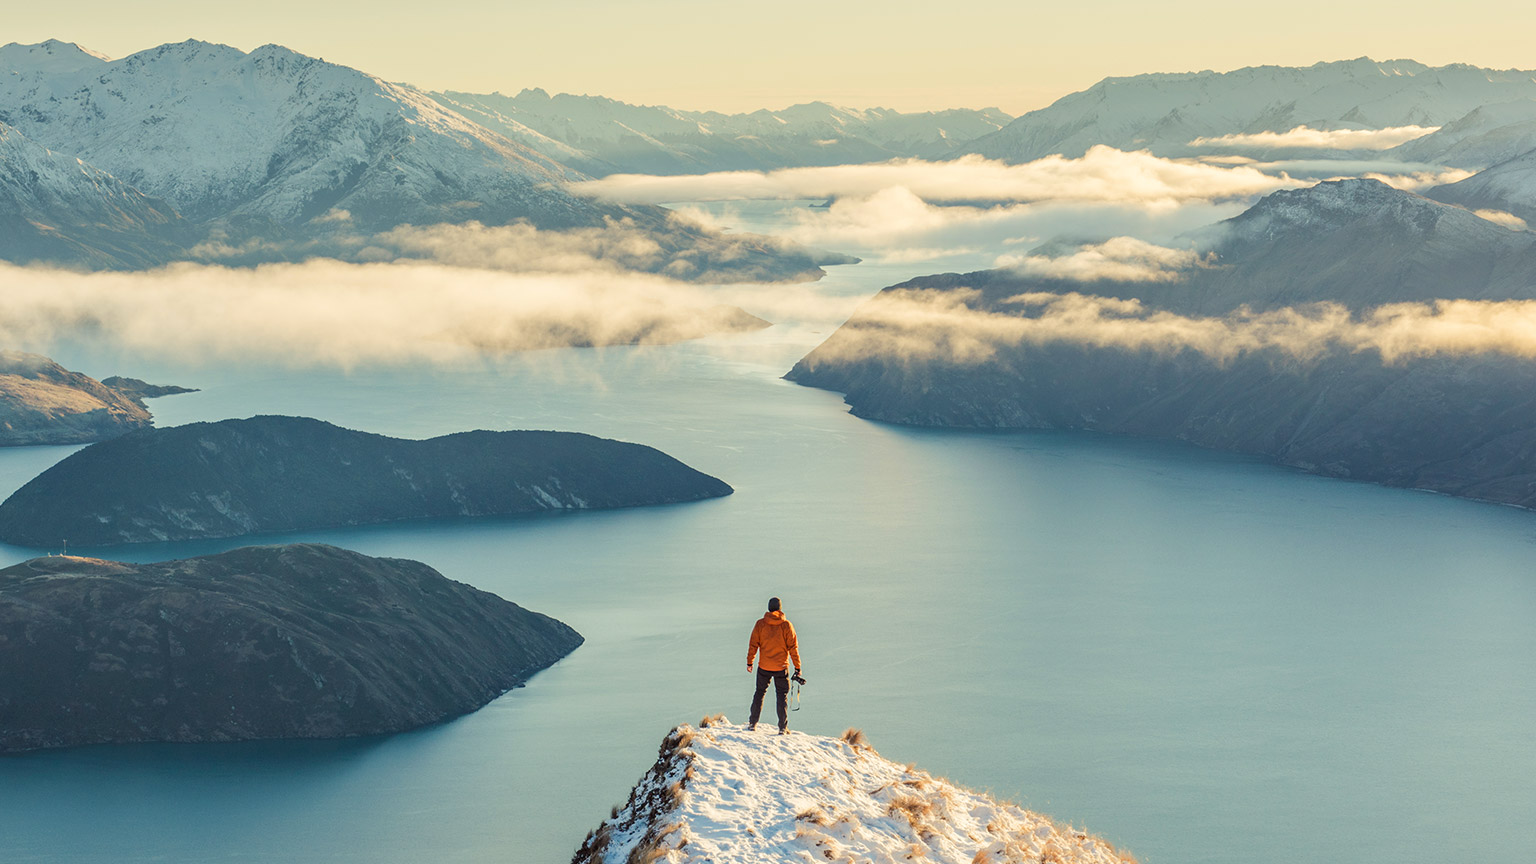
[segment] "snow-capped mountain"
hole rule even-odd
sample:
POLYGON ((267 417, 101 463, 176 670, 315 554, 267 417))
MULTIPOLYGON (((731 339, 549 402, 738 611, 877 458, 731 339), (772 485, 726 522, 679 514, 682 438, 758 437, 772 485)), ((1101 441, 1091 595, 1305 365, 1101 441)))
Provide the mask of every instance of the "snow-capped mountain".
POLYGON ((1536 149, 1536 99, 1522 99, 1513 101, 1483 105, 1432 133, 1386 151, 1383 155, 1409 162, 1441 164, 1478 172, 1536 149))
MULTIPOLYGON (((579 229, 622 234, 655 251, 646 267, 682 278, 799 279, 819 277, 818 254, 751 234, 723 234, 677 218, 662 208, 608 204, 572 194, 567 181, 584 177, 557 161, 449 110, 421 91, 270 44, 250 52, 189 39, 112 61, 63 41, 0 46, 0 121, 39 149, 7 160, 2 181, 19 196, 0 215, 17 223, 14 258, 100 266, 139 266, 184 258, 244 264, 322 256, 364 261, 416 255, 385 236, 395 227, 467 223, 496 227, 524 219, 539 229, 579 229), (77 158, 101 196, 153 208, 168 222, 192 226, 180 243, 151 256, 149 245, 108 255, 103 242, 42 242, 88 234, 124 221, 120 213, 105 221, 83 186, 76 197, 38 187, 38 176, 63 182, 77 158), (47 172, 23 164, 58 162, 47 172), (56 205, 37 218, 43 198, 56 205)), ((156 220, 124 204, 141 224, 156 220)), ((819 255, 831 264, 842 256, 819 255)))
POLYGON ((1125 150, 1148 149, 1160 155, 1183 155, 1193 152, 1188 144, 1198 138, 1261 132, 1284 132, 1304 125, 1316 129, 1375 129, 1406 126, 1436 127, 1455 121, 1481 105, 1536 98, 1536 72, 1512 70, 1493 70, 1458 64, 1433 68, 1410 60, 1375 61, 1363 58, 1300 67, 1259 66, 1227 72, 1161 73, 1106 79, 1085 90, 1063 97, 1048 107, 1024 114, 999 131, 976 140, 964 150, 1019 163, 1057 153, 1077 157, 1097 143, 1125 150))
POLYGON ((493 224, 524 216, 542 225, 596 224, 605 210, 568 194, 560 183, 571 173, 558 163, 447 111, 420 91, 269 44, 248 53, 230 47, 191 40, 108 61, 63 42, 4 46, 0 58, 0 119, 44 146, 85 160, 146 194, 169 201, 189 220, 246 219, 292 226, 346 210, 360 228, 475 219, 493 224))
POLYGON ((432 94, 442 105, 562 163, 595 176, 617 173, 685 174, 727 170, 769 170, 781 167, 862 163, 901 157, 945 158, 976 137, 996 131, 1013 118, 997 109, 905 113, 881 108, 854 110, 816 101, 776 111, 762 110, 742 114, 684 111, 662 106, 639 106, 597 96, 551 95, 540 89, 526 89, 514 96, 452 92, 432 94))
POLYGON ((840 738, 798 734, 786 736, 749 731, 715 716, 695 727, 681 725, 664 739, 657 760, 632 791, 628 801, 586 838, 571 864, 610 862, 693 862, 697 864, 753 864, 808 861, 898 862, 920 861, 932 864, 1001 864, 1038 861, 1065 864, 1134 864, 1135 859, 1117 850, 1110 842, 882 757, 853 729, 840 738))
POLYGON ((96 266, 146 266, 164 260, 190 232, 171 206, 146 196, 103 171, 76 158, 51 151, 0 122, 0 259, 25 263, 40 260, 69 260, 96 266))
POLYGON ((1466 179, 1429 190, 1426 194, 1436 200, 1458 205, 1475 210, 1498 210, 1513 214, 1532 226, 1536 226, 1536 150, 1529 151, 1486 169, 1466 179))

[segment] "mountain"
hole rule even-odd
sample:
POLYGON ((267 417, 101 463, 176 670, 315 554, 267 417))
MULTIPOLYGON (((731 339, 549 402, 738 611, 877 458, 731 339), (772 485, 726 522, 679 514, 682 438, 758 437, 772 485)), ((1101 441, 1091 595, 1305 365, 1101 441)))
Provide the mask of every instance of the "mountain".
POLYGON ((537 513, 672 503, 729 495, 731 487, 652 448, 575 433, 520 431, 473 431, 420 440, 405 440, 350 430, 309 418, 263 416, 141 431, 81 449, 40 474, 0 504, 0 538, 19 545, 50 546, 65 540, 80 547, 231 536, 416 519, 537 513))
POLYGON ((443 106, 563 164, 595 177, 615 173, 682 174, 873 162, 903 157, 946 158, 972 139, 997 130, 1013 118, 997 109, 905 113, 881 108, 854 110, 816 101, 776 111, 762 110, 744 114, 686 111, 660 106, 640 106, 595 96, 548 93, 540 89, 526 89, 514 96, 449 92, 432 94, 443 106))
POLYGON ((1536 72, 1512 70, 1493 70, 1460 64, 1432 67, 1409 60, 1377 61, 1363 58, 1300 67, 1258 66, 1227 72, 1160 73, 1104 79, 1086 90, 1066 95, 1047 107, 1021 115, 999 131, 977 139, 963 150, 1013 162, 1026 162, 1052 154, 1079 157, 1095 144, 1105 144, 1124 150, 1146 149, 1164 157, 1206 152, 1189 146, 1196 138, 1263 132, 1284 132, 1303 125, 1316 129, 1373 129, 1407 126, 1437 127, 1459 119, 1481 105, 1536 98, 1536 72))
POLYGON ((403 223, 419 224, 474 219, 494 224, 525 216, 547 227, 599 224, 604 211, 567 193, 560 184, 570 173, 556 163, 446 111, 420 91, 269 44, 248 52, 190 39, 108 62, 61 43, 0 47, 0 120, 50 149, 78 157, 144 193, 167 201, 194 222, 222 218, 296 226, 345 210, 359 229, 379 230, 403 223))
POLYGON ((618 229, 662 251, 651 270, 676 274, 668 265, 684 260, 682 279, 720 275, 749 280, 806 279, 823 275, 816 261, 845 261, 756 235, 727 235, 683 221, 660 207, 610 205, 572 194, 567 181, 585 177, 551 158, 448 110, 417 89, 269 44, 248 52, 190 39, 110 61, 63 42, 0 46, 0 122, 40 148, 25 148, 20 137, 0 153, 0 225, 15 226, 15 239, 0 240, 0 255, 78 266, 140 267, 184 259, 243 265, 317 257, 363 260, 412 256, 387 234, 391 228, 449 223, 500 226, 524 220, 541 229, 618 229), (152 243, 172 228, 174 243, 152 243))
POLYGON ((1435 300, 1536 301, 1536 234, 1503 228, 1466 212, 1366 179, 1273 193, 1245 213, 1197 236, 1211 257, 1169 281, 1067 281, 1008 270, 926 277, 886 289, 785 376, 800 383, 842 392, 858 416, 913 425, 992 428, 1079 429, 1190 441, 1198 445, 1260 455, 1313 472, 1536 507, 1536 363, 1520 353, 1521 336, 1501 334, 1500 321, 1522 321, 1523 307, 1494 313, 1472 306, 1435 306, 1435 300), (946 314, 904 329, 895 313, 913 306, 946 314), (1413 352, 1419 338, 1441 346, 1437 351, 1413 352), (1439 322, 1434 310, 1467 316, 1439 322), (1054 301, 1062 314, 1043 318, 1054 301))
POLYGON ((1536 148, 1488 168, 1458 182, 1436 187, 1424 193, 1430 198, 1475 210, 1496 210, 1510 213, 1531 225, 1536 225, 1536 148))
POLYGON ((111 175, 76 158, 53 151, 29 139, 10 126, 0 123, 0 259, 21 263, 68 261, 96 267, 144 267, 166 260, 192 233, 173 207, 145 195, 111 175))
POLYGON ((1055 862, 1059 864, 1134 864, 1135 859, 1104 839, 1051 821, 1047 818, 878 755, 857 729, 837 738, 795 733, 787 736, 745 730, 717 715, 673 730, 663 740, 656 761, 634 787, 627 801, 588 835, 572 859, 572 864, 667 861, 679 864, 755 864, 784 861, 927 862, 931 864, 1005 864, 1009 862, 1055 862))
POLYGON ((18 351, 0 351, 0 446, 82 444, 114 437, 139 429, 147 428, 153 423, 150 414, 136 393, 117 389, 80 373, 69 371, 47 357, 18 351))
POLYGON ((148 741, 226 741, 269 738, 336 738, 401 731, 474 711, 580 646, 583 637, 561 622, 453 580, 418 562, 367 556, 330 546, 306 544, 238 549, 217 555, 157 563, 133 564, 66 556, 41 557, 0 571, 0 753, 88 744, 148 741))
POLYGON ((1409 162, 1447 165, 1468 170, 1479 171, 1536 150, 1536 99, 1522 99, 1514 101, 1481 105, 1462 117, 1443 126, 1436 131, 1388 150, 1383 155, 1409 162))

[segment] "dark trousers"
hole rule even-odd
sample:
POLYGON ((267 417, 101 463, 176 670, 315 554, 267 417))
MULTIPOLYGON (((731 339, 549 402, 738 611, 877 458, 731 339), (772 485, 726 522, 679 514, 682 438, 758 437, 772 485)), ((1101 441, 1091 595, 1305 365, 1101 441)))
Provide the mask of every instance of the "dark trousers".
POLYGON ((751 706, 749 721, 752 725, 759 721, 766 689, 770 680, 774 682, 777 713, 780 728, 787 728, 787 700, 789 685, 787 669, 775 671, 766 670, 759 667, 757 671, 756 686, 751 706))

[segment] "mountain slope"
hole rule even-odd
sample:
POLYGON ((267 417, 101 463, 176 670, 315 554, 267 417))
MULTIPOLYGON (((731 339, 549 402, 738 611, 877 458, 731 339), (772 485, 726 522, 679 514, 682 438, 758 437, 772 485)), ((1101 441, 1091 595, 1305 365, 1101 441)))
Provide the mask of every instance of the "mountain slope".
POLYGON ((0 753, 51 747, 139 741, 223 741, 268 738, 333 738, 400 731, 473 711, 580 646, 583 638, 565 624, 445 577, 420 562, 367 556, 330 546, 303 544, 239 549, 216 555, 160 563, 132 564, 65 556, 38 558, 0 571, 0 753))
POLYGON ((1431 198, 1475 210, 1497 210, 1510 213, 1524 220, 1527 224, 1536 225, 1536 149, 1532 149, 1455 183, 1439 186, 1427 191, 1426 195, 1431 198))
POLYGON ((143 267, 165 260, 191 232, 173 208, 145 195, 102 170, 33 142, 12 128, 0 122, 0 259, 21 263, 46 262, 80 263, 97 267, 143 267))
POLYGON ((13 44, 0 55, 11 73, 0 79, 0 118, 49 148, 76 155, 145 193, 168 200, 190 219, 247 218, 282 224, 306 223, 335 210, 348 210, 361 228, 376 229, 407 222, 463 221, 470 216, 495 224, 524 216, 544 225, 597 224, 603 211, 564 192, 559 183, 568 173, 562 166, 444 110, 421 92, 270 44, 249 52, 191 40, 143 51, 120 60, 60 62, 58 52, 41 54, 13 44))
POLYGON ((1536 75, 1528 71, 1486 69, 1457 64, 1434 68, 1410 60, 1375 61, 1363 58, 1300 67, 1253 66, 1229 72, 1163 73, 1104 79, 1086 90, 1067 95, 1046 108, 1024 114, 999 131, 976 140, 964 151, 1020 163, 1057 153, 1076 158, 1098 143, 1124 150, 1148 149, 1159 155, 1172 156, 1197 152, 1187 145, 1196 138, 1265 131, 1282 132, 1304 125, 1320 129, 1371 129, 1412 125, 1437 126, 1455 121, 1482 104, 1536 98, 1536 75))
POLYGON ((1460 118, 1443 126, 1434 132, 1386 151, 1384 155, 1410 162, 1441 164, 1474 171, 1479 171, 1536 149, 1536 99, 1522 99, 1513 101, 1482 105, 1460 118))
POLYGON ((151 416, 141 401, 132 394, 114 388, 80 373, 67 370, 47 357, 16 351, 0 351, 0 446, 81 444, 106 439, 151 426, 151 416))
POLYGON ((1059 864, 1134 864, 1135 859, 1101 838, 1054 823, 1047 818, 881 757, 852 729, 842 739, 801 734, 786 736, 751 732, 717 717, 674 729, 662 743, 656 762, 634 787, 628 801, 584 840, 571 864, 662 861, 725 864, 814 861, 897 862, 922 861, 934 864, 1000 864, 1044 861, 1059 864))
POLYGON ((1345 181, 1275 193, 1202 237, 1215 258, 1167 281, 1069 281, 1004 270, 928 277, 888 288, 785 376, 801 383, 843 392, 854 413, 874 419, 927 426, 1082 429, 1186 440, 1204 446, 1260 454, 1309 471, 1536 507, 1536 361, 1520 323, 1535 312, 1529 306, 1479 307, 1479 301, 1536 301, 1536 234, 1507 230, 1461 210, 1367 181, 1345 181), (905 325, 912 309, 932 314, 905 325))
POLYGON ((1001 128, 1011 117, 996 109, 908 113, 878 108, 860 111, 819 102, 797 105, 778 111, 761 110, 745 114, 685 111, 659 106, 640 106, 596 96, 550 95, 536 88, 513 95, 449 92, 432 94, 442 105, 562 163, 597 177, 614 173, 683 174, 881 161, 901 157, 944 158, 968 141, 1001 128))

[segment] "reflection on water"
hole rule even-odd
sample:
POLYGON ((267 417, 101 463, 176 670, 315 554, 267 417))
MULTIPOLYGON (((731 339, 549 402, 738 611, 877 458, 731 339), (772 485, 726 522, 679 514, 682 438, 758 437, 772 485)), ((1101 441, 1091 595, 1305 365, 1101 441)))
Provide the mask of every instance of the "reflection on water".
MULTIPOLYGON (((880 426, 847 415, 838 396, 787 384, 778 378, 836 322, 803 325, 668 347, 540 352, 465 369, 334 372, 130 365, 83 349, 59 358, 72 368, 205 388, 151 403, 163 425, 261 413, 305 414, 372 431, 418 437, 472 428, 564 428, 649 443, 735 485, 736 495, 699 504, 542 518, 415 523, 261 538, 331 542, 374 555, 409 557, 572 624, 589 641, 560 664, 471 716, 409 734, 353 741, 99 747, 0 759, 0 860, 13 861, 561 862, 646 768, 667 728, 718 710, 741 720, 751 691, 741 661, 749 628, 774 593, 800 632, 809 681, 795 726, 823 734, 861 725, 881 752, 1091 828, 1153 862, 1514 860, 1536 847, 1536 745, 1528 732, 1536 715, 1535 516, 1526 512, 1307 476, 1230 455, 1090 435, 945 433, 880 426)), ((0 478, 10 489, 65 453, 66 448, 0 451, 0 478)), ((112 549, 113 557, 152 561, 235 547, 237 540, 112 549)), ((914 274, 835 274, 824 290, 845 292, 914 274)), ((5 564, 35 553, 0 547, 5 564)))

